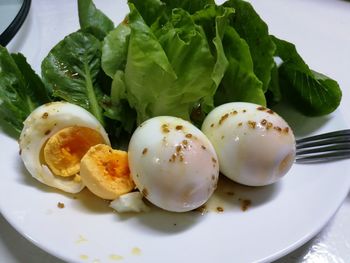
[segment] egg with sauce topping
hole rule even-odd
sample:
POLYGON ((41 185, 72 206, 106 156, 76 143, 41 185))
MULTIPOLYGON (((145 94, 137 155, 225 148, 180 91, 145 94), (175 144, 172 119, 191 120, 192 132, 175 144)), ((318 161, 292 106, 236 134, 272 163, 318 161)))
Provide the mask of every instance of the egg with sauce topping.
POLYGON ((168 211, 181 212, 189 211, 197 208, 204 204, 212 194, 216 188, 219 171, 217 156, 212 145, 206 136, 197 128, 189 122, 179 118, 166 116, 158 116, 150 119, 141 124, 133 134, 129 144, 128 152, 129 166, 132 177, 137 187, 146 199, 155 205, 168 211))
POLYGON ((250 186, 260 186, 272 184, 282 178, 290 170, 295 158, 295 138, 292 130, 286 121, 276 113, 265 107, 256 104, 241 102, 233 102, 219 106, 209 113, 202 125, 202 130, 212 143, 217 153, 221 172, 226 176, 236 182, 250 186))
POLYGON ((65 102, 52 102, 41 106, 35 109, 27 118, 24 122, 24 126, 21 133, 19 141, 21 157, 26 168, 34 178, 45 184, 70 193, 76 193, 82 190, 84 185, 79 175, 81 159, 91 146, 102 143, 110 145, 107 133, 97 119, 88 111, 76 105, 65 102))
POLYGON ((94 194, 104 199, 113 200, 124 194, 128 193, 134 189, 134 184, 129 171, 127 152, 113 149, 109 146, 104 144, 98 144, 91 147, 83 157, 80 163, 81 166, 80 173, 81 178, 86 187, 94 194))

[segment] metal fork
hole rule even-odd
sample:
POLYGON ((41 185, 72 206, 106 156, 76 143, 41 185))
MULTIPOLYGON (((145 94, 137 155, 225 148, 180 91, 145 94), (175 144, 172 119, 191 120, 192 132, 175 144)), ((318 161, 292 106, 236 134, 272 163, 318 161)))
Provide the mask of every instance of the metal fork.
POLYGON ((350 129, 344 129, 346 130, 341 130, 308 137, 296 140, 296 163, 314 163, 327 162, 349 158, 350 158, 350 129))

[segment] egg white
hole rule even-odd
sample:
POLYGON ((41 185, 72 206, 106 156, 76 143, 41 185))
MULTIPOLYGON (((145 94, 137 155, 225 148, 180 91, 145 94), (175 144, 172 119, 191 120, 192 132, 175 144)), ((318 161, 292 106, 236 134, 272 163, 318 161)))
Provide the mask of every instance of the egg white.
POLYGON ((40 157, 41 149, 52 135, 64 128, 75 126, 78 126, 90 128, 99 132, 105 141, 106 144, 110 145, 110 142, 107 133, 97 119, 88 111, 76 105, 65 102, 51 102, 43 105, 35 109, 27 118, 24 122, 24 126, 21 133, 19 141, 21 157, 26 168, 33 177, 43 183, 49 186, 54 187, 69 193, 76 193, 80 191, 84 188, 84 184, 80 181, 76 181, 69 178, 65 178, 54 175, 46 165, 41 163, 40 157))
POLYGON ((219 170, 216 153, 210 142, 200 130, 190 123, 178 118, 166 116, 160 116, 148 120, 137 128, 131 138, 128 150, 129 164, 131 175, 137 187, 140 191, 150 202, 163 209, 176 212, 183 212, 195 209, 202 205, 207 201, 214 191, 216 187, 218 178, 219 170))
POLYGON ((271 184, 279 180, 286 174, 293 164, 295 156, 295 139, 292 130, 286 121, 276 113, 266 108, 256 104, 240 102, 235 102, 222 105, 210 112, 204 121, 202 126, 202 130, 207 136, 212 143, 217 153, 219 161, 221 173, 234 181, 245 185, 254 186, 261 186, 271 184))

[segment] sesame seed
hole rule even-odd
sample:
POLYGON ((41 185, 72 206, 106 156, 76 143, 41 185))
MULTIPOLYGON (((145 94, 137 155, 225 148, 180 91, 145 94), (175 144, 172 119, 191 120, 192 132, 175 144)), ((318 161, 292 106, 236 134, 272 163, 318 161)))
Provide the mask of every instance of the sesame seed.
POLYGON ((248 121, 248 126, 253 129, 255 129, 256 125, 256 122, 254 121, 248 121))
POLYGON ((281 132, 282 130, 280 127, 276 126, 274 128, 276 131, 281 132))
POLYGON ((42 117, 43 119, 47 119, 49 115, 48 112, 44 112, 46 113, 43 113, 42 117))
POLYGON ((252 201, 251 203, 251 200, 245 199, 239 199, 239 200, 241 204, 241 209, 242 211, 246 211, 251 205, 252 201))
POLYGON ((224 210, 222 207, 218 207, 216 208, 217 212, 221 213, 225 211, 224 210))
POLYGON ((221 125, 223 122, 224 121, 229 117, 229 114, 227 113, 223 115, 219 121, 219 125, 221 125))
POLYGON ((161 127, 163 132, 166 133, 170 132, 170 131, 167 124, 163 124, 161 127))

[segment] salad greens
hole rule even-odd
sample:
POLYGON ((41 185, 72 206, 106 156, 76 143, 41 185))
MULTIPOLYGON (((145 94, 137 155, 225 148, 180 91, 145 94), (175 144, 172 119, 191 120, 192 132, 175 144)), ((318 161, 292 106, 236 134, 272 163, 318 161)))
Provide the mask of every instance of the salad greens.
POLYGON ((159 115, 171 115, 190 120, 199 125, 207 113, 216 106, 231 101, 245 101, 269 106, 287 100, 305 115, 314 116, 329 114, 337 108, 341 99, 341 91, 336 81, 310 69, 297 52, 294 45, 269 34, 268 27, 248 2, 241 0, 228 0, 222 5, 216 5, 214 0, 128 0, 130 12, 120 24, 115 27, 112 21, 95 6, 92 0, 78 0, 80 29, 67 36, 52 49, 42 63, 42 79, 30 68, 22 54, 9 54, 5 48, 0 47, 0 111, 3 117, 17 132, 21 130, 24 119, 35 107, 52 100, 65 100, 83 107, 91 112, 104 125, 111 136, 120 137, 132 133, 137 124, 151 117, 159 115), (277 65, 277 59, 283 61, 277 65))
POLYGON ((79 21, 81 29, 92 34, 96 37, 101 40, 105 37, 108 32, 114 29, 114 25, 112 21, 103 13, 97 9, 92 0, 78 0, 79 21))
POLYGON ((19 54, 9 54, 5 48, 0 46, 0 113, 2 118, 13 128, 17 135, 21 132, 25 118, 37 107, 45 103, 50 101, 48 92, 41 80, 35 73, 27 62, 23 55, 19 54))
POLYGON ((97 77, 101 67, 100 63, 101 51, 101 44, 99 40, 92 35, 80 32, 76 32, 67 36, 51 50, 47 57, 42 61, 42 73, 43 79, 49 89, 53 91, 53 96, 58 98, 80 106, 90 111, 104 125, 104 121, 101 108, 99 104, 103 94, 97 82, 97 77))
POLYGON ((266 92, 271 76, 271 69, 273 68, 274 62, 273 56, 275 49, 275 45, 268 32, 268 28, 264 21, 259 16, 248 2, 240 0, 230 0, 223 5, 232 7, 236 10, 235 15, 231 17, 230 24, 237 32, 241 38, 245 40, 249 47, 253 64, 254 72, 256 76, 263 84, 263 91, 266 92))
POLYGON ((112 78, 117 71, 125 69, 126 62, 129 43, 129 39, 131 30, 129 25, 124 21, 106 36, 103 43, 101 60, 102 62, 102 67, 105 73, 112 78))
POLYGON ((311 116, 316 116, 328 114, 335 110, 338 106, 340 102, 342 94, 336 81, 333 80, 320 73, 314 71, 310 69, 297 52, 295 46, 292 44, 274 37, 272 37, 277 47, 276 54, 279 57, 283 60, 283 64, 280 66, 279 71, 281 83, 281 89, 283 93, 290 98, 290 102, 300 109, 305 114, 311 116))

